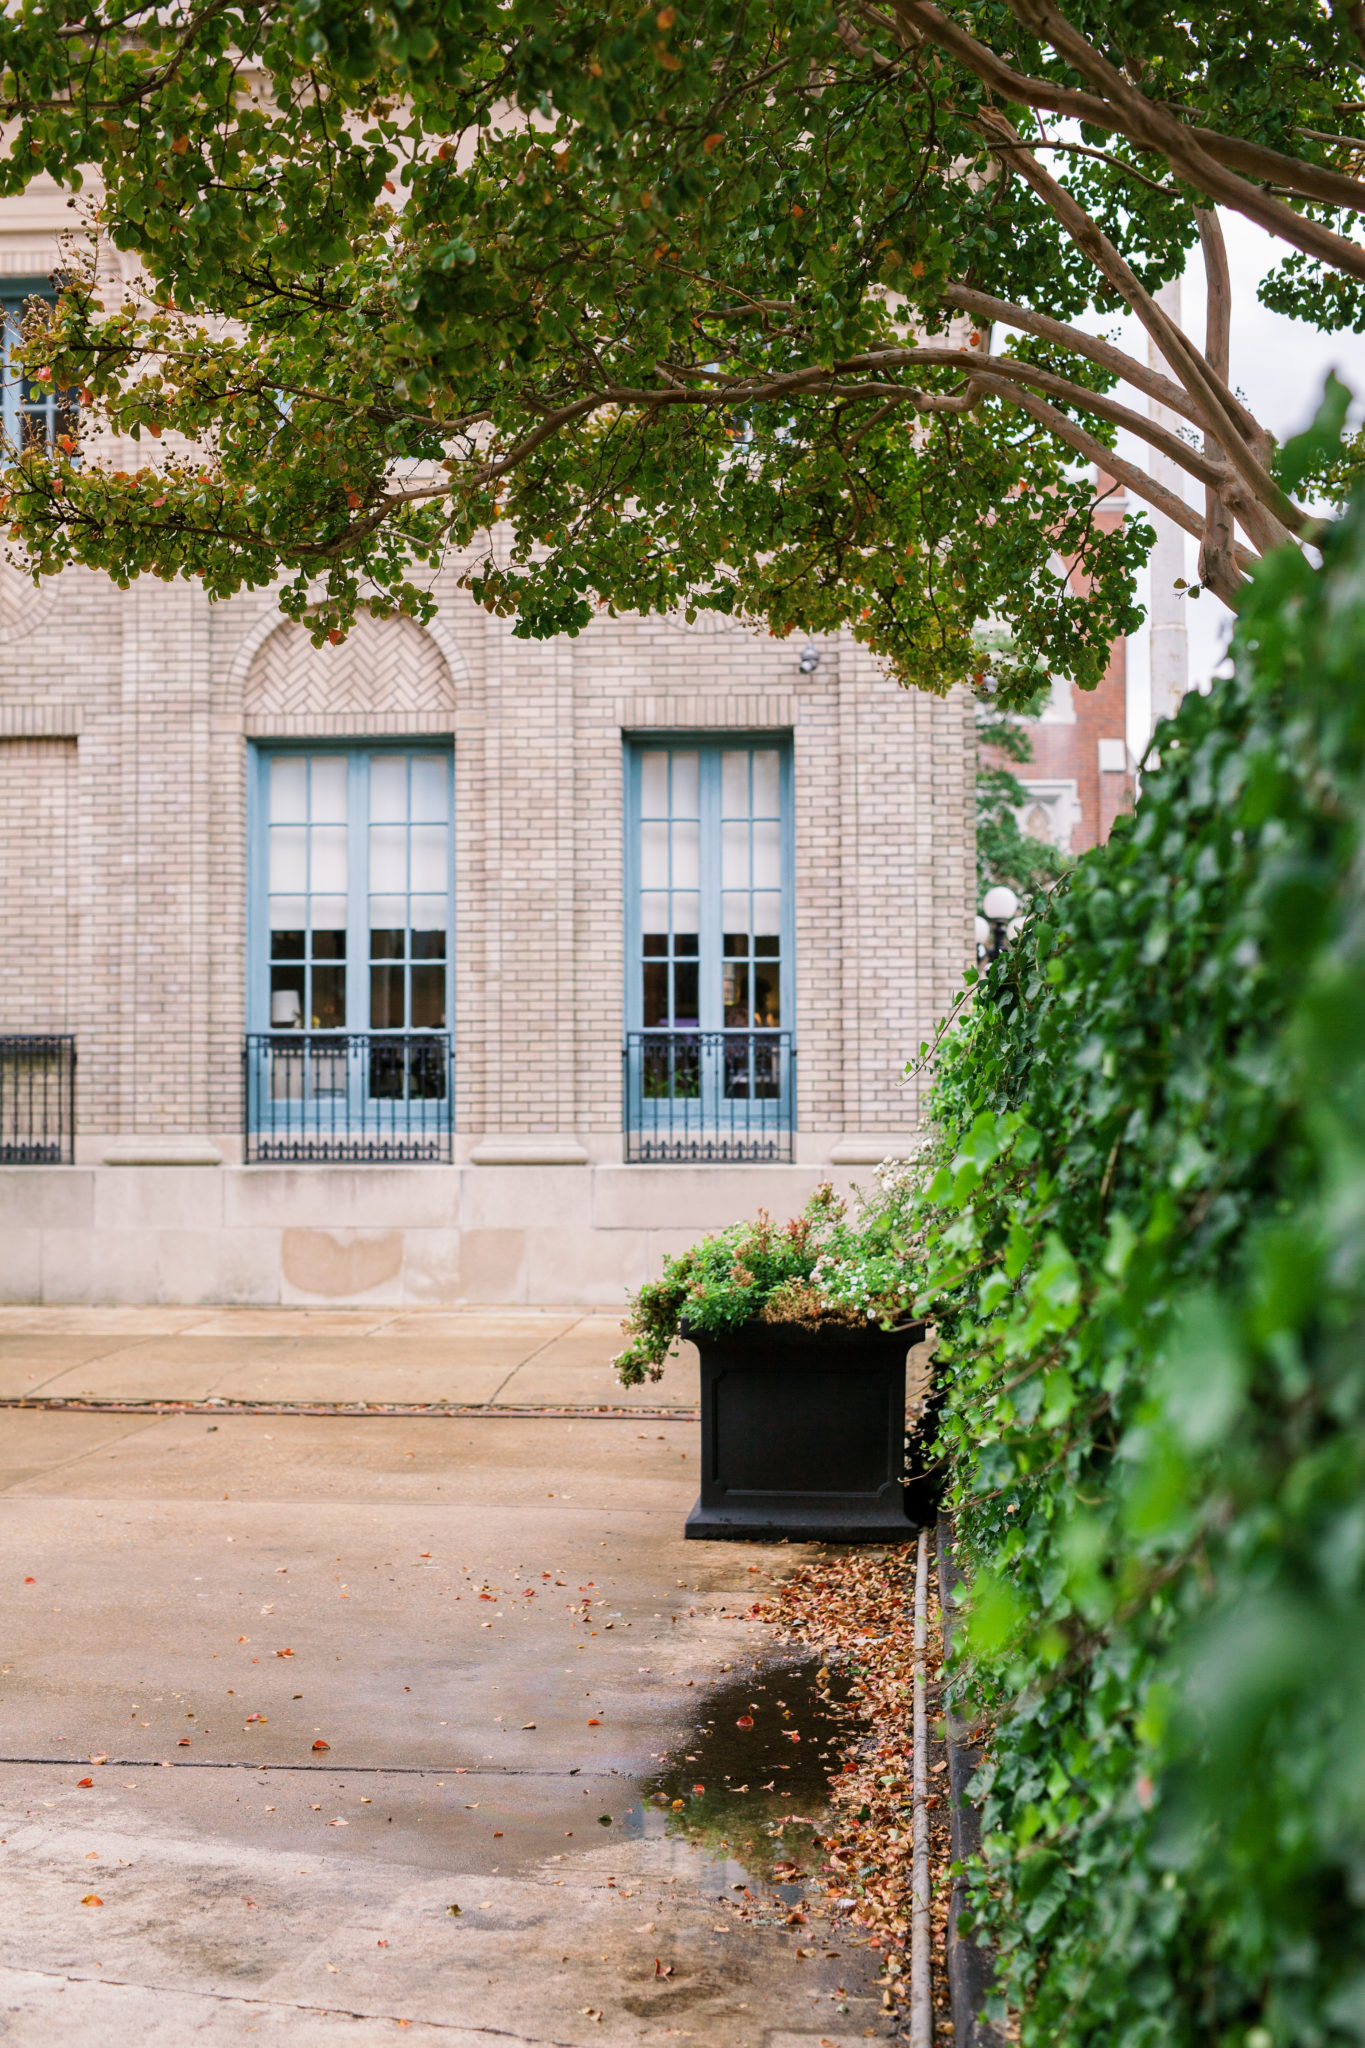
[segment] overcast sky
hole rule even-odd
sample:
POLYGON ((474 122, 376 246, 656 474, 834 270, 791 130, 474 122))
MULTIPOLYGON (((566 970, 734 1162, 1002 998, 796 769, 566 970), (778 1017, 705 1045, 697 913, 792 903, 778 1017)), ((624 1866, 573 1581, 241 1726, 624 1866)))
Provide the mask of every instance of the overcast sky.
MULTIPOLYGON (((1260 281, 1287 249, 1237 214, 1222 214, 1231 274, 1233 296, 1230 381, 1256 416, 1281 440, 1308 424, 1314 414, 1328 370, 1333 369, 1365 401, 1365 337, 1346 333, 1328 335, 1264 309, 1255 296, 1260 281)), ((1232 615, 1210 591, 1186 603, 1191 683, 1206 683, 1224 652, 1232 615)), ((1145 628, 1130 640, 1130 745, 1137 754, 1145 741, 1148 679, 1147 638, 1145 628)), ((1203 344, 1204 275, 1201 254, 1196 248, 1182 287, 1182 324, 1193 340, 1203 344)), ((1145 360, 1146 338, 1136 319, 1093 322, 1096 331, 1121 335, 1121 346, 1145 360)), ((1121 435, 1119 448, 1137 462, 1144 460, 1143 446, 1121 435)), ((1196 542, 1187 539, 1187 575, 1193 580, 1197 555, 1196 542)), ((1145 412, 1147 399, 1126 389, 1120 395, 1145 412)), ((1188 477, 1186 497, 1197 504, 1203 495, 1188 477)), ((1144 572, 1141 600, 1148 600, 1144 572)))

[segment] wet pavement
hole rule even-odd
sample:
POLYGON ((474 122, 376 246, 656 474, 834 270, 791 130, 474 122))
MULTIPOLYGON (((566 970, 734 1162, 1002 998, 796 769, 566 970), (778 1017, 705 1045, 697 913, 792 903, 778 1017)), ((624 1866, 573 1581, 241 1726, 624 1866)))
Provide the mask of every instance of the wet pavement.
POLYGON ((663 1817, 667 1831, 702 1848, 715 1859, 738 1859, 751 1879, 761 1880, 789 1907, 801 1904, 801 1879, 818 1869, 820 1830, 828 1805, 828 1782, 839 1761, 839 1739, 849 1724, 836 1708, 848 1695, 841 1673, 822 1670, 819 1658, 803 1657, 797 1661, 765 1663, 712 1687, 699 1704, 700 1718, 684 1733, 681 1749, 660 1759, 661 1769, 646 1785, 641 1807, 645 1819, 663 1817))
POLYGON ((802 1909, 836 1731, 810 1662, 777 1650, 748 1608, 804 1548, 683 1543, 683 1521, 696 1492, 696 1423, 620 1416, 405 1418, 102 1415, 9 1410, 0 1416, 4 1663, 0 1683, 0 2038, 14 2043, 368 2043, 404 2035, 449 2044, 700 2042, 726 2048, 791 2048, 886 2038, 873 1955, 802 1909))

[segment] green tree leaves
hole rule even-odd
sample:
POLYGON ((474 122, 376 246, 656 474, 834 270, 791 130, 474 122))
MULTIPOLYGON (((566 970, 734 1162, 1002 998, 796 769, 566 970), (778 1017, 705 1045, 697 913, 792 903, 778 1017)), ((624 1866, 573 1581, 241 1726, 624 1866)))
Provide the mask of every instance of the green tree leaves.
MULTIPOLYGON (((1093 463, 1148 489, 1112 452, 1121 415, 1141 438, 1148 417, 1114 413, 1115 378, 1151 376, 1066 320, 1133 302, 1177 272, 1198 233, 1194 190, 1093 106, 1085 143, 1011 140, 974 64, 1024 66, 1048 104, 1075 88, 1075 69, 1008 9, 972 0, 958 11, 974 35, 945 58, 920 0, 844 34, 821 0, 746 7, 420 0, 377 9, 353 0, 201 0, 72 16, 62 0, 34 0, 0 16, 0 192, 19 192, 43 172, 84 192, 91 233, 136 257, 148 290, 102 302, 80 257, 55 320, 33 324, 26 360, 86 392, 81 450, 32 451, 5 476, 0 514, 39 573, 83 561, 117 574, 194 575, 215 596, 285 576, 287 608, 322 634, 344 632, 359 602, 426 615, 431 564, 459 555, 475 599, 531 636, 582 630, 600 608, 714 610, 762 619, 776 635, 848 628, 910 683, 932 691, 985 678, 977 630, 988 619, 1010 627, 992 671, 997 707, 1022 706, 1050 672, 1093 686, 1113 639, 1137 624, 1133 579, 1150 537, 1138 520, 1104 531, 1094 512, 1093 463), (157 426, 163 447, 121 475, 98 430, 136 438, 157 426)), ((1349 195, 1354 156, 1329 138, 1355 57, 1303 0, 1277 10, 1273 45, 1249 2, 1178 27, 1127 4, 1081 21, 1150 90, 1237 132, 1236 147, 1291 142, 1304 173, 1330 171, 1349 195), (1248 91, 1242 52, 1251 38, 1275 92, 1248 91), (1285 91, 1313 125, 1286 135, 1285 91)), ((1250 424, 1179 348, 1161 390, 1204 436, 1210 490, 1234 495, 1256 548, 1292 516, 1250 424)), ((1340 444, 1317 485, 1345 489, 1360 451, 1340 444)))

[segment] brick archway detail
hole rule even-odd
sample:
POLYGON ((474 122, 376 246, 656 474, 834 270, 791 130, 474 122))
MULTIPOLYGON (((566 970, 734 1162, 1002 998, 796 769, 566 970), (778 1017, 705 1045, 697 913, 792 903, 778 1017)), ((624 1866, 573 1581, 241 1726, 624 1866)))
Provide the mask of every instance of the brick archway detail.
POLYGON ((398 714, 410 716, 454 712, 455 686, 447 659, 433 639, 409 618, 380 619, 362 612, 344 643, 314 647, 305 628, 293 620, 284 622, 271 633, 253 655, 246 682, 244 708, 248 718, 284 718, 398 714))

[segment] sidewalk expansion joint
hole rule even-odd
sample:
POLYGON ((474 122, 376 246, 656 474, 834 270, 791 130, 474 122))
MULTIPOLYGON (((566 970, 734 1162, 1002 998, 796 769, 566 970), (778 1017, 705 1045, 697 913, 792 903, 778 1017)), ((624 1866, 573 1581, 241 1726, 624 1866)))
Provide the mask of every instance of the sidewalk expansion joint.
POLYGON ((416 2025, 465 2037, 481 2036, 511 2044, 511 2048, 574 2048, 574 2044, 549 2037, 466 2021, 449 2021, 426 2017, 402 2018, 387 2011, 321 2003, 211 1990, 192 1986, 168 1986, 107 1974, 96 1976, 69 1970, 53 1970, 8 1963, 0 1968, 14 1975, 28 1975, 64 1983, 156 1993, 171 1991, 183 1998, 241 2007, 247 2012, 291 2012, 361 2020, 376 2020, 404 2026, 416 2025))
MULTIPOLYGON (((629 1776, 615 1767, 567 1767, 559 1768, 455 1766, 343 1765, 336 1763, 288 1763, 198 1759, 120 1758, 109 1758, 101 1768, 113 1769, 240 1770, 275 1773, 307 1773, 338 1776, 414 1776, 423 1778, 450 1777, 460 1774, 476 1777, 545 1778, 629 1776)), ((35 1766, 65 1768, 88 1768, 81 1758, 44 1756, 0 1756, 0 1766, 35 1766)))
POLYGON ((0 1396, 0 1409, 121 1415, 197 1415, 290 1416, 355 1419, 377 1418, 420 1419, 625 1419, 698 1421, 700 1409, 661 1406, 476 1404, 445 1402, 384 1402, 258 1401, 211 1397, 182 1400, 22 1396, 0 1396))

